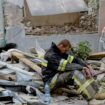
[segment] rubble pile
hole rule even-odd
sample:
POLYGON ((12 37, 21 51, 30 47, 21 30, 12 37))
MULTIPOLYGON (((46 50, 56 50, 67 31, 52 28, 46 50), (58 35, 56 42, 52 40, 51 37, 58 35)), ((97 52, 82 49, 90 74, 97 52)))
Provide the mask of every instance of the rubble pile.
MULTIPOLYGON (((45 52, 42 48, 39 48, 38 42, 37 44, 37 48, 33 48, 35 49, 34 53, 27 53, 16 49, 12 49, 5 52, 2 52, 0 55, 0 104, 3 105, 34 105, 48 105, 45 100, 47 99, 47 100, 50 99, 46 96, 46 93, 43 81, 42 82, 42 77, 41 70, 42 72, 42 67, 40 64, 41 60, 39 56, 43 55, 45 52)), ((105 74, 105 63, 104 65, 105 59, 104 60, 105 54, 105 52, 99 53, 94 53, 89 56, 87 60, 87 62, 91 64, 95 71, 94 72, 96 76, 94 77, 95 81, 99 87, 99 89, 98 91, 92 100, 88 103, 87 98, 84 97, 83 93, 79 94, 78 93, 75 87, 71 86, 63 87, 57 90, 52 94, 51 93, 50 101, 50 105, 60 105, 58 104, 69 105, 103 105, 105 98, 105 80, 104 82, 105 74)), ((89 88, 91 86, 88 86, 88 90, 89 88)), ((96 87, 96 85, 93 86, 95 86, 94 90, 96 87)))
MULTIPOLYGON (((33 54, 20 51, 21 50, 11 49, 6 52, 2 52, 0 55, 0 105, 34 105, 49 105, 44 101, 46 97, 44 89, 44 85, 42 80, 41 67, 38 62, 36 56, 37 58, 37 54, 33 54)), ((73 96, 75 96, 71 98, 67 96, 71 94, 71 93, 74 94, 73 93, 69 88, 67 89, 62 89, 62 94, 60 91, 60 93, 58 92, 51 95, 51 105, 57 105, 61 104, 68 105, 88 105, 88 102, 81 97, 81 95, 77 97, 76 95, 72 95, 73 96)))
POLYGON ((79 27, 86 32, 94 32, 92 33, 97 32, 98 28, 96 17, 96 15, 91 16, 93 15, 86 15, 88 14, 85 15, 80 18, 80 22, 79 27))
POLYGON ((40 26, 32 27, 30 22, 28 22, 27 23, 25 27, 26 33, 28 35, 44 35, 44 34, 48 35, 55 34, 59 34, 72 33, 76 33, 77 32, 78 33, 79 32, 79 28, 74 26, 73 25, 68 23, 68 24, 63 25, 59 26, 52 26, 54 25, 50 26, 40 26), (30 23, 30 26, 29 24, 30 23))
POLYGON ((32 27, 31 22, 29 21, 25 24, 25 28, 27 36, 28 35, 45 35, 43 34, 47 35, 56 34, 62 34, 60 35, 64 34, 68 34, 66 33, 71 34, 78 34, 83 33, 81 34, 86 33, 97 33, 98 31, 97 17, 96 19, 97 15, 95 14, 93 15, 85 14, 82 16, 81 17, 79 21, 79 26, 78 24, 74 24, 68 23, 63 25, 57 26, 51 25, 53 26, 40 26, 32 27))
MULTIPOLYGON (((76 34, 91 33, 97 33, 98 29, 98 26, 97 28, 95 17, 94 19, 95 15, 94 17, 86 15, 87 16, 84 16, 80 18, 80 22, 79 27, 76 23, 76 25, 74 25, 70 23, 60 26, 40 26, 32 27, 31 25, 29 26, 26 25, 25 28, 27 36, 28 35, 45 35, 58 34, 62 34, 60 35, 67 34, 76 34), (88 23, 88 28, 87 26, 88 23)), ((29 21, 28 23, 30 23, 29 21)))

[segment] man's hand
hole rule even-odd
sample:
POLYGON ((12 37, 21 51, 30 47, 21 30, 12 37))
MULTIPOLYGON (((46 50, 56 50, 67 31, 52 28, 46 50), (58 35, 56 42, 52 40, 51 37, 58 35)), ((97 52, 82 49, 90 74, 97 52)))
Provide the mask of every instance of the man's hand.
POLYGON ((94 72, 92 71, 94 71, 92 67, 91 66, 91 65, 86 66, 88 67, 83 67, 83 71, 85 75, 87 78, 91 78, 92 77, 94 72))
POLYGON ((92 76, 94 75, 94 71, 91 65, 88 65, 87 67, 89 70, 92 76))

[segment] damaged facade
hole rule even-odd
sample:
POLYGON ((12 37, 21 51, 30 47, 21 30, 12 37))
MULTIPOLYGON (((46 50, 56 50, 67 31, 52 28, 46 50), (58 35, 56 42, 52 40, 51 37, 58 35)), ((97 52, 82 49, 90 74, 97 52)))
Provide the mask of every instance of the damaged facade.
MULTIPOLYGON (((36 5, 36 9, 32 9, 34 8, 34 3, 36 1, 32 1, 33 3, 31 3, 27 0, 24 0, 25 3, 23 8, 23 1, 19 1, 19 3, 17 3, 18 0, 14 3, 14 5, 18 5, 17 7, 13 6, 13 1, 9 0, 11 1, 7 1, 5 9, 6 23, 8 27, 8 24, 17 23, 15 24, 20 24, 21 22, 25 24, 25 28, 26 34, 33 35, 44 35, 61 34, 79 34, 84 33, 82 34, 89 33, 97 33, 98 31, 98 25, 96 13, 90 11, 89 15, 88 13, 87 10, 93 10, 91 9, 95 7, 93 7, 90 9, 86 8, 88 7, 90 8, 91 5, 89 4, 84 4, 86 3, 82 0, 78 1, 71 1, 75 3, 69 3, 75 5, 70 5, 70 6, 65 8, 64 5, 66 4, 62 4, 63 1, 55 5, 55 8, 59 11, 54 12, 53 13, 54 9, 52 6, 51 11, 53 12, 49 13, 51 12, 46 13, 45 8, 43 12, 44 13, 41 17, 41 11, 37 9, 41 7, 36 5), (78 9, 76 8, 77 4, 79 4, 81 3, 80 7, 79 5, 78 5, 78 9), (11 12, 11 14, 9 14, 8 13, 9 9, 11 12), (19 14, 18 18, 17 15, 14 13, 18 13, 19 14), (59 8, 57 8, 57 6, 58 4, 59 6, 59 8), (37 14, 38 12, 39 11, 40 14, 37 14), (13 12, 14 15, 12 15, 13 12), (36 15, 34 16, 35 13, 36 15), (88 28, 87 26, 88 23, 88 28), (85 12, 87 13, 84 13, 85 12), (93 14, 90 14, 91 13, 93 14)), ((48 3, 44 3, 48 6, 50 5, 48 3)), ((38 1, 41 6, 41 0, 40 2, 38 1)), ((68 2, 67 0, 66 2, 68 2)), ((69 2, 71 2, 70 0, 69 2)), ((54 3, 52 4, 54 5, 54 3)))

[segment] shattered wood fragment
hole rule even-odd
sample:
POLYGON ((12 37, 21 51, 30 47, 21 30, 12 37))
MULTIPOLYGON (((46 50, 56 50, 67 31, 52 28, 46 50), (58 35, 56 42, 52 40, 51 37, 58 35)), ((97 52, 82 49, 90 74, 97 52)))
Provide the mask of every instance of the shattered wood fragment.
POLYGON ((10 80, 15 81, 16 80, 16 76, 11 74, 3 75, 5 74, 0 73, 0 79, 8 80, 12 81, 10 80))
POLYGON ((30 60, 28 59, 22 54, 18 52, 12 52, 12 55, 16 57, 22 62, 34 70, 41 75, 41 68, 34 63, 30 60))

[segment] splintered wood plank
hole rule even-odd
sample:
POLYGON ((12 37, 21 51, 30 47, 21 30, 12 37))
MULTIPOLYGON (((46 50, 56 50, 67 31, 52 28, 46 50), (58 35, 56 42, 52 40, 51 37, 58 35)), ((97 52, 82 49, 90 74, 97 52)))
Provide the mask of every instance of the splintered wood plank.
POLYGON ((98 53, 94 53, 89 56, 88 59, 101 59, 105 57, 105 52, 96 52, 98 53))
POLYGON ((16 72, 20 72, 24 74, 31 75, 31 76, 35 74, 34 73, 26 71, 17 67, 13 66, 12 65, 5 62, 0 61, 0 64, 5 65, 6 65, 7 68, 11 69, 16 72))
POLYGON ((0 73, 0 79, 8 80, 12 80, 15 81, 16 79, 16 75, 8 74, 5 75, 0 73))
POLYGON ((19 60, 28 66, 32 69, 36 71, 37 73, 41 74, 41 68, 34 63, 30 60, 28 59, 22 54, 18 52, 12 52, 12 55, 19 59, 19 60))

